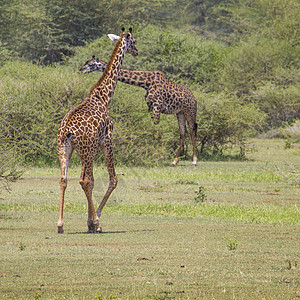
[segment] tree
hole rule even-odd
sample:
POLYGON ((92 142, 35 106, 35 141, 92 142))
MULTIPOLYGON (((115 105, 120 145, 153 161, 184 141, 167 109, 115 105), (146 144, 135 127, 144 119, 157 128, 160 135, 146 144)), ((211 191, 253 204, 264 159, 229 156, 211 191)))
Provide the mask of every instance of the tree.
POLYGON ((49 64, 63 60, 64 56, 69 56, 73 54, 75 46, 83 46, 88 41, 90 41, 112 31, 118 33, 123 25, 130 26, 144 22, 151 23, 166 23, 169 19, 171 14, 167 8, 174 7, 174 3, 170 0, 165 1, 155 0, 148 1, 142 0, 131 0, 127 1, 117 0, 105 0, 101 1, 95 0, 2 0, 0 6, 0 52, 3 47, 12 53, 12 55, 24 57, 25 59, 45 64, 49 64))

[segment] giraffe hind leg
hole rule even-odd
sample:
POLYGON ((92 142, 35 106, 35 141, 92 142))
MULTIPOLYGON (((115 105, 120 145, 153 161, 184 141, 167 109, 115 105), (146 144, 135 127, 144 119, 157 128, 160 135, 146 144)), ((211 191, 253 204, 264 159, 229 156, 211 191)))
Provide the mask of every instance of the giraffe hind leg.
POLYGON ((195 121, 193 128, 193 136, 191 133, 191 137, 193 146, 193 166, 196 166, 197 162, 196 146, 196 142, 197 132, 198 125, 195 121))
POLYGON ((102 210, 106 203, 113 190, 116 188, 118 180, 115 172, 113 154, 111 141, 108 141, 106 145, 101 147, 102 152, 103 152, 107 168, 109 175, 109 185, 107 190, 96 212, 98 217, 100 217, 102 212, 102 210))
POLYGON ((61 191, 60 209, 59 216, 58 225, 57 223, 58 229, 58 233, 62 234, 63 232, 63 211, 64 203, 65 191, 67 187, 67 173, 71 156, 72 156, 73 148, 72 144, 70 140, 70 135, 65 141, 65 143, 59 147, 58 151, 61 169, 60 185, 61 191))
POLYGON ((198 124, 195 122, 189 121, 188 119, 188 123, 190 134, 191 139, 193 148, 193 166, 196 166, 197 164, 196 144, 196 140, 197 130, 198 124))
POLYGON ((173 165, 176 166, 179 160, 179 159, 182 149, 186 135, 187 131, 186 126, 186 121, 185 117, 183 113, 178 113, 177 116, 178 124, 180 132, 180 136, 179 145, 176 154, 175 160, 173 161, 173 165))

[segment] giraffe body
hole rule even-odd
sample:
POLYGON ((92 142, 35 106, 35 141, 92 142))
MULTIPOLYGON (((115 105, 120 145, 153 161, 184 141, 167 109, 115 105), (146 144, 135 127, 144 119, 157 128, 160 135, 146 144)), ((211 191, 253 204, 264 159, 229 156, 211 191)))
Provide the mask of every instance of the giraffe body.
MULTIPOLYGON (((176 157, 172 164, 175 165, 178 163, 180 154, 182 149, 187 132, 186 123, 188 124, 190 134, 193 146, 193 165, 197 165, 196 144, 195 140, 197 128, 196 118, 197 110, 197 102, 191 90, 186 87, 175 83, 168 79, 164 73, 160 71, 142 71, 121 69, 119 75, 118 80, 122 82, 144 88, 146 91, 145 99, 147 103, 149 111, 153 113, 154 124, 158 124, 160 120, 160 114, 176 114, 180 133, 180 137, 179 146, 176 153, 176 157)), ((88 73, 98 70, 105 71, 107 66, 107 63, 99 59, 93 58, 87 61, 79 70, 79 72, 88 73)))
MULTIPOLYGON (((81 104, 74 108, 65 115, 58 130, 57 139, 57 149, 61 167, 61 176, 60 180, 61 192, 61 196, 60 211, 58 223, 58 233, 63 233, 63 214, 64 196, 67 185, 67 172, 72 153, 75 149, 79 155, 82 165, 82 169, 80 179, 80 183, 85 193, 88 203, 88 232, 102 232, 99 220, 102 210, 110 195, 117 185, 117 178, 115 173, 113 157, 112 138, 113 124, 110 116, 108 107, 113 95, 125 53, 128 52, 135 56, 137 55, 137 50, 135 47, 135 40, 132 35, 130 29, 130 32, 122 34, 117 43, 112 54, 106 70, 100 79, 91 90, 89 95, 81 104), (109 175, 109 186, 97 210, 95 210, 92 198, 92 191, 94 186, 93 167, 93 162, 96 152, 99 148, 102 150, 109 175)), ((116 40, 116 36, 112 36, 112 40, 116 40)))

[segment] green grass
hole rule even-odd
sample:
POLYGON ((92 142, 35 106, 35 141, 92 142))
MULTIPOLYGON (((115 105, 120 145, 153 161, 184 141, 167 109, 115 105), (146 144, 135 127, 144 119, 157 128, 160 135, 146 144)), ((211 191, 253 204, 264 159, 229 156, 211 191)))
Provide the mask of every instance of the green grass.
MULTIPOLYGON (((253 146, 247 161, 200 162, 196 168, 190 166, 190 162, 182 162, 176 168, 168 165, 150 168, 117 166, 119 183, 102 212, 101 221, 104 233, 95 235, 86 234, 87 204, 79 183, 80 168, 70 168, 66 196, 64 220, 65 235, 58 235, 56 225, 58 217, 60 190, 58 182, 60 170, 50 168, 32 168, 26 171, 22 179, 11 185, 11 192, 3 191, 0 196, 0 259, 1 263, 0 284, 0 298, 9 299, 168 299, 294 299, 300 298, 300 257, 299 250, 300 228, 299 196, 300 190, 295 173, 300 173, 300 149, 297 143, 290 149, 285 149, 283 140, 252 140, 253 146), (288 176, 293 169, 293 176, 288 176)), ((99 203, 108 185, 107 171, 103 166, 95 167, 95 182, 94 197, 95 203, 99 203)))
MULTIPOLYGON (((242 205, 208 204, 204 203, 198 204, 183 204, 161 203, 147 203, 149 204, 127 205, 120 205, 108 206, 105 211, 105 215, 132 216, 137 216, 141 215, 146 216, 183 217, 204 218, 208 218, 213 220, 218 219, 227 220, 231 222, 256 223, 267 224, 300 224, 300 212, 298 206, 281 206, 276 206, 272 205, 264 206, 255 205, 247 206, 242 205)), ((1 211, 38 212, 50 212, 57 211, 57 205, 37 205, 11 204, 7 203, 0 206, 1 211)), ((87 210, 87 205, 82 204, 66 203, 65 206, 65 212, 74 212, 84 214, 87 210)))

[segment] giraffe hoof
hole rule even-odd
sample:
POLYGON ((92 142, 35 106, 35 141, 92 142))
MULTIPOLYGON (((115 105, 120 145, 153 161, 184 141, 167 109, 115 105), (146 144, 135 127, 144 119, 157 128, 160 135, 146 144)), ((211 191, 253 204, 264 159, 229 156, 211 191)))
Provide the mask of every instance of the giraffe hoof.
POLYGON ((62 227, 58 227, 58 234, 63 234, 64 230, 63 232, 63 227, 61 226, 62 227))
POLYGON ((191 164, 195 167, 196 167, 196 163, 191 164))
POLYGON ((87 233, 95 233, 95 227, 93 223, 88 223, 88 229, 87 233))
POLYGON ((99 227, 98 229, 97 227, 96 233, 102 233, 103 232, 101 227, 99 227))

